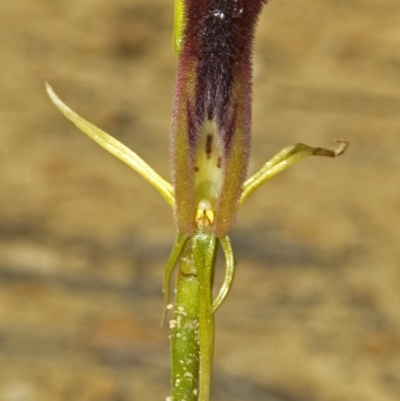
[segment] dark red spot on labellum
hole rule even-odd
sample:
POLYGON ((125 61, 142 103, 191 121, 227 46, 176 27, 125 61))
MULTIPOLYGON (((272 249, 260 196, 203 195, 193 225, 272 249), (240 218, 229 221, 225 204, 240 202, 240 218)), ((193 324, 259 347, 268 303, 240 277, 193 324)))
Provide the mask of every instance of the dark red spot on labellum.
POLYGON ((206 150, 207 159, 210 159, 212 151, 212 144, 213 136, 212 134, 208 134, 206 138, 206 147, 205 152, 206 150))

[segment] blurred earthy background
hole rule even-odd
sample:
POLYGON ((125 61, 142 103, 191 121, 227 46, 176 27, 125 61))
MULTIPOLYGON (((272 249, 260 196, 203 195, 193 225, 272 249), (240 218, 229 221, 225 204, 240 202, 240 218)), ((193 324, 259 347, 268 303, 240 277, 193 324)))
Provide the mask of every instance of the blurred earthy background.
MULTIPOLYGON (((173 242, 174 229, 171 211, 163 199, 133 171, 101 149, 62 117, 45 95, 44 80, 50 82, 61 98, 75 110, 124 142, 169 179, 168 137, 176 61, 171 46, 173 0, 24 0, 0 2, 0 401, 106 401, 163 400, 169 393, 169 356, 168 329, 159 327, 162 311, 161 272, 173 242)), ((254 111, 252 171, 284 146, 297 142, 330 147, 332 137, 344 138, 352 142, 347 154, 339 159, 310 158, 276 178, 252 197, 240 212, 232 237, 239 265, 233 290, 217 316, 213 401, 391 401, 400 400, 400 149, 400 2, 396 0, 275 0, 264 9, 257 34, 254 61, 254 111)))

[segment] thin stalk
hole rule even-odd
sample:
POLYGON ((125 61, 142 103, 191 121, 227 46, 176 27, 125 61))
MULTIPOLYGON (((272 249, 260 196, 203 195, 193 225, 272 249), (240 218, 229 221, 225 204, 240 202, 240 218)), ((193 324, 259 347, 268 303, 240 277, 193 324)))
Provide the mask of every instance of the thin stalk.
POLYGON ((180 257, 176 288, 176 301, 174 311, 174 318, 170 321, 171 333, 172 377, 172 401, 208 401, 210 393, 210 384, 214 339, 214 321, 212 305, 212 277, 213 265, 216 248, 216 237, 211 233, 199 232, 187 240, 180 257))
POLYGON ((171 335, 171 348, 172 370, 171 384, 172 390, 172 401, 196 401, 198 392, 199 350, 199 323, 198 316, 199 294, 199 282, 197 276, 196 268, 192 250, 192 242, 190 238, 185 245, 180 258, 177 275, 175 304, 173 320, 170 321, 171 335))
POLYGON ((199 396, 198 401, 209 401, 213 353, 214 339, 214 318, 212 310, 212 277, 213 265, 216 248, 216 237, 211 233, 205 233, 201 232, 193 236, 193 254, 199 281, 199 335, 200 357, 199 384, 199 396))

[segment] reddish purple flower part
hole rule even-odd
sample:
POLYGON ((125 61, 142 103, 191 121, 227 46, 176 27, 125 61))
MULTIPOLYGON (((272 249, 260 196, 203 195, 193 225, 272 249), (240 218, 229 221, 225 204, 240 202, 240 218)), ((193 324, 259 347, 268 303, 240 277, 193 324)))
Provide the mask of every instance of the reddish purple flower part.
POLYGON ((254 32, 258 17, 265 0, 184 0, 184 26, 183 41, 179 61, 175 94, 171 139, 171 155, 176 204, 175 211, 176 222, 179 230, 188 236, 193 235, 197 228, 195 215, 199 204, 204 205, 203 199, 208 201, 215 215, 211 228, 215 236, 223 236, 231 229, 234 223, 239 198, 248 167, 251 131, 251 90, 252 68, 251 61, 254 32))

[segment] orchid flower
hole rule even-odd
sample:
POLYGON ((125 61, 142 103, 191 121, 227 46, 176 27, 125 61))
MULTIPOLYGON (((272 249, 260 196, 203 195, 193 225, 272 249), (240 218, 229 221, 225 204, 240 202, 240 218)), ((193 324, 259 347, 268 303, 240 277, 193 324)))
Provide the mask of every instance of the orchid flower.
POLYGON ((214 315, 225 299, 233 282, 235 263, 229 233, 234 225, 237 210, 252 193, 267 181, 297 162, 311 155, 337 157, 346 151, 348 143, 339 139, 337 148, 327 149, 298 144, 286 147, 269 160, 256 174, 246 180, 250 151, 251 123, 251 108, 252 48, 255 26, 265 0, 175 0, 175 14, 173 44, 179 60, 174 100, 171 136, 172 185, 158 174, 135 153, 111 136, 79 116, 61 101, 47 83, 47 93, 60 111, 82 131, 104 148, 134 169, 156 189, 173 209, 177 230, 175 243, 163 274, 163 289, 165 302, 164 317, 168 309, 174 308, 174 315, 171 321, 172 389, 171 401, 209 401, 214 335, 214 315), (217 297, 212 299, 212 276, 216 247, 222 246, 226 265, 225 279, 217 297), (170 276, 177 265, 179 266, 176 280, 175 305, 170 304, 170 276))

